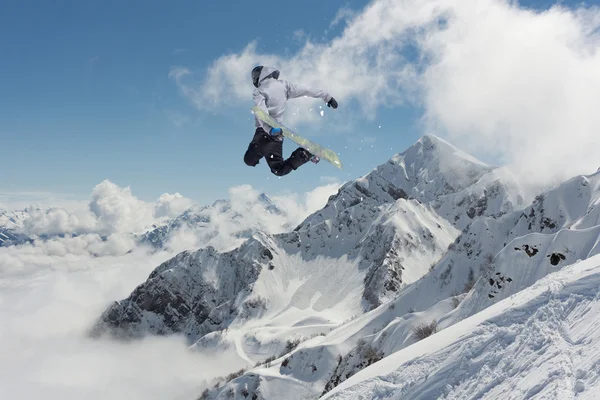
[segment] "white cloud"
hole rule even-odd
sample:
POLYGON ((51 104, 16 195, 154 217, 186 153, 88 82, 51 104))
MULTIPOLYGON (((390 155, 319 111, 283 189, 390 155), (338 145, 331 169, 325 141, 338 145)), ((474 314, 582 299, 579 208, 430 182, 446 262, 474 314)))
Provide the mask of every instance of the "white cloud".
POLYGON ((228 202, 217 202, 215 207, 201 207, 179 193, 165 193, 154 203, 146 202, 135 197, 129 187, 122 188, 107 180, 94 187, 90 201, 75 203, 71 208, 54 207, 43 209, 31 207, 20 215, 23 233, 36 237, 52 236, 46 240, 38 239, 29 247, 43 249, 46 253, 58 256, 81 255, 100 256, 125 254, 136 247, 134 234, 146 232, 170 219, 180 216, 184 211, 201 212, 208 221, 200 220, 189 226, 185 224, 169 234, 165 245, 167 250, 177 252, 211 245, 220 251, 228 251, 242 244, 253 232, 260 231, 270 234, 275 234, 291 230, 311 213, 324 206, 328 197, 340 186, 335 178, 324 178, 325 185, 305 194, 287 193, 276 195, 271 201, 249 184, 230 188, 228 202))
POLYGON ((153 222, 153 209, 151 205, 133 196, 129 187, 122 188, 107 180, 99 184, 93 189, 92 196, 89 206, 90 211, 95 215, 99 224, 105 232, 137 232, 146 228, 153 222))
POLYGON ((337 177, 333 176, 321 176, 320 178, 320 182, 326 184, 339 184, 339 180, 337 177))
MULTIPOLYGON (((365 117, 373 118, 378 107, 399 105, 406 101, 424 108, 424 128, 447 138, 457 145, 480 156, 494 156, 513 166, 514 170, 533 180, 568 177, 574 174, 594 172, 598 165, 596 149, 600 146, 600 115, 594 108, 600 101, 600 12, 597 7, 572 9, 558 6, 543 12, 526 9, 515 3, 496 0, 482 0, 475 3, 455 0, 376 0, 352 16, 344 10, 333 22, 347 21, 343 32, 329 42, 315 43, 307 39, 303 47, 294 54, 284 56, 261 53, 255 42, 249 43, 241 52, 224 55, 199 75, 206 78, 198 85, 189 80, 194 76, 189 70, 179 69, 170 72, 179 87, 201 110, 246 104, 251 94, 250 71, 255 64, 272 65, 281 68, 281 77, 327 90, 340 100, 341 106, 332 118, 341 118, 352 103, 358 105, 365 117)), ((307 111, 314 102, 295 103, 286 119, 289 124, 305 121, 322 123, 322 119, 307 111)))
POLYGON ((154 208, 154 217, 157 218, 164 218, 162 217, 172 218, 176 217, 182 213, 193 205, 193 201, 189 199, 184 197, 178 193, 172 194, 166 193, 161 195, 156 204, 154 208))
POLYGON ((89 203, 81 201, 64 203, 62 207, 51 207, 46 209, 33 206, 28 207, 19 215, 24 216, 22 223, 22 229, 24 233, 37 236, 50 235, 73 234, 81 235, 90 233, 106 236, 116 233, 128 234, 142 232, 150 228, 154 223, 158 223, 167 218, 174 218, 193 205, 193 201, 177 193, 173 194, 163 193, 155 204, 143 201, 134 196, 129 187, 122 188, 107 179, 94 187, 89 203))
POLYGON ((537 13, 495 1, 477 2, 478 7, 454 7, 446 29, 437 30, 420 39, 421 47, 433 60, 423 75, 423 92, 429 126, 445 135, 467 150, 497 156, 513 166, 524 177, 534 181, 551 177, 564 179, 578 173, 592 173, 598 165, 596 149, 600 147, 600 115, 594 111, 594 104, 600 103, 600 36, 597 30, 600 25, 600 13, 598 9, 574 11, 558 7, 543 13, 537 13))
POLYGON ((330 29, 338 25, 343 23, 347 23, 350 20, 356 15, 355 11, 348 8, 342 8, 337 11, 337 12, 333 20, 330 24, 329 27, 330 29))
POLYGON ((217 249, 224 250, 235 248, 239 243, 237 239, 230 240, 230 236, 227 236, 227 240, 220 240, 216 243, 215 243, 213 231, 208 232, 205 230, 191 228, 186 225, 184 225, 174 232, 172 232, 165 246, 170 251, 177 253, 187 250, 196 249, 201 247, 212 246, 217 249), (226 243, 225 247, 222 243, 226 243))
POLYGON ((322 186, 316 188, 309 192, 304 195, 304 204, 303 202, 304 209, 307 214, 311 214, 323 208, 326 204, 328 200, 332 195, 336 194, 338 190, 341 186, 341 183, 337 182, 330 182, 329 184, 322 186))
POLYGON ((325 181, 330 180, 327 184, 317 187, 311 191, 303 194, 293 193, 287 193, 279 195, 273 197, 273 201, 277 206, 286 211, 289 222, 288 225, 294 227, 298 225, 311 214, 319 210, 325 206, 330 196, 336 194, 342 184, 330 178, 324 178, 325 181))
POLYGON ((48 209, 39 209, 29 208, 28 211, 29 218, 23 222, 26 233, 37 235, 50 235, 66 233, 84 233, 96 231, 98 221, 89 210, 78 207, 74 207, 68 212, 65 208, 57 207, 53 207, 48 209))
MULTIPOLYGON (((44 240, 36 240, 31 243, 27 243, 16 246, 7 247, 3 256, 9 257, 13 251, 23 256, 41 254, 59 257, 86 256, 94 257, 117 256, 125 254, 133 250, 137 249, 134 238, 130 234, 115 233, 103 238, 96 233, 73 236, 67 234, 61 237, 57 236, 44 240)), ((22 264, 17 259, 13 260, 14 268, 21 268, 22 264)))
POLYGON ((274 195, 270 198, 272 202, 281 212, 279 215, 271 213, 264 205, 264 201, 259 200, 260 193, 249 185, 245 185, 234 187, 230 189, 230 196, 232 203, 232 207, 237 213, 252 215, 253 223, 264 231, 272 234, 284 232, 292 229, 312 213, 324 207, 329 197, 337 192, 340 186, 339 182, 332 182, 325 185, 317 187, 311 191, 302 194, 298 193, 285 193, 274 195))
POLYGON ((210 223, 201 223, 194 227, 185 225, 171 234, 166 246, 169 250, 174 252, 201 247, 212 246, 221 251, 228 251, 242 244, 253 232, 260 231, 270 234, 276 234, 292 230, 310 214, 325 206, 329 197, 336 192, 340 185, 337 181, 330 179, 328 184, 320 186, 305 194, 291 193, 284 193, 272 196, 270 200, 266 198, 257 190, 250 185, 244 185, 233 187, 229 190, 229 204, 221 203, 222 207, 217 206, 203 211, 210 219, 210 223))
POLYGON ((181 338, 155 338, 129 343, 89 339, 85 335, 100 314, 112 301, 126 297, 157 265, 174 255, 166 253, 148 254, 139 250, 123 256, 92 257, 84 252, 59 253, 49 246, 21 246, 0 249, 0 284, 2 288, 0 299, 0 355, 0 399, 23 399, 40 398, 61 400, 80 399, 134 399, 197 398, 212 377, 225 375, 233 370, 239 360, 217 359, 190 350, 181 338))
POLYGON ((293 40, 298 41, 296 42, 301 42, 306 39, 307 35, 305 31, 301 29, 294 31, 292 35, 293 40))

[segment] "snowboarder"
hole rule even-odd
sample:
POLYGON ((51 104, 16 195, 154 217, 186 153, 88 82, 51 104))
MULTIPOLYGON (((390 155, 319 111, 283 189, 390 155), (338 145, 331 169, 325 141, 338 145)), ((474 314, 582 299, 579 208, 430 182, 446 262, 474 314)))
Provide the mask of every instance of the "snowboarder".
MULTIPOLYGON (((288 99, 306 96, 321 99, 327 103, 328 107, 337 108, 338 104, 332 96, 323 90, 314 90, 297 85, 284 80, 278 80, 280 72, 276 68, 256 65, 251 74, 254 87, 253 98, 255 105, 261 108, 277 121, 281 123, 288 99)), ((284 160, 282 154, 283 133, 281 129, 272 127, 255 117, 256 132, 244 156, 244 162, 249 166, 255 167, 263 156, 270 168, 272 173, 278 176, 283 176, 298 168, 309 161, 315 163, 319 162, 319 158, 302 147, 297 148, 288 159, 284 160)))

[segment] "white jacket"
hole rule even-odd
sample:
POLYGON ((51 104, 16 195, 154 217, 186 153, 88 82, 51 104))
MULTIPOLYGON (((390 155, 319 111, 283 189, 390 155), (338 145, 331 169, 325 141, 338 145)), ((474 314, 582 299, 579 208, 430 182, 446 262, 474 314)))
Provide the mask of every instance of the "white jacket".
MULTIPOLYGON (((306 88, 289 82, 284 80, 278 80, 271 77, 266 78, 278 69, 270 67, 263 67, 259 79, 258 87, 254 89, 253 96, 254 104, 267 112, 278 122, 283 123, 283 117, 286 107, 286 103, 288 99, 306 96, 321 99, 327 103, 331 100, 332 96, 323 90, 306 88)), ((272 127, 255 117, 256 122, 254 126, 263 128, 268 133, 272 127)))

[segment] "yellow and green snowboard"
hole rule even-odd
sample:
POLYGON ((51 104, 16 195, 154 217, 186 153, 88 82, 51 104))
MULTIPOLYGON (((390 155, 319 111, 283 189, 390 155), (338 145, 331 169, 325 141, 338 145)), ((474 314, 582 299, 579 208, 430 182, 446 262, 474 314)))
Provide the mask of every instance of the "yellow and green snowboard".
POLYGON ((321 146, 299 135, 289 128, 279 123, 275 120, 267 113, 256 105, 252 110, 256 117, 269 125, 273 127, 281 128, 283 132, 283 136, 288 138, 311 153, 317 156, 321 159, 329 162, 338 168, 343 169, 341 161, 336 153, 332 150, 321 146))

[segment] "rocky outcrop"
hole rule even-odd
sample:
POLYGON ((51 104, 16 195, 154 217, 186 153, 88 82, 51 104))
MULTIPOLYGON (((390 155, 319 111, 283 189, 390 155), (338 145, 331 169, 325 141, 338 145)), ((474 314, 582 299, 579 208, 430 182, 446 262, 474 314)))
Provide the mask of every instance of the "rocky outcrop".
POLYGON ((0 247, 5 247, 9 246, 16 245, 33 242, 33 239, 26 235, 10 228, 0 227, 0 247))
POLYGON ((22 210, 9 212, 0 208, 0 247, 5 247, 33 242, 33 237, 32 237, 24 232, 24 224, 30 216, 29 213, 32 209, 31 208, 22 210))
MULTIPOLYGON (((405 286, 421 278, 440 259, 459 232, 452 226, 453 222, 439 216, 436 210, 442 197, 465 193, 459 209, 473 209, 473 217, 486 214, 487 206, 475 193, 495 199, 500 198, 501 207, 506 207, 501 183, 497 180, 491 185, 481 184, 482 190, 467 191, 496 169, 476 160, 435 136, 429 135, 423 137, 412 146, 358 180, 344 184, 323 209, 310 216, 293 231, 273 236, 272 245, 264 245, 260 239, 252 238, 240 248, 221 254, 211 248, 192 253, 185 252, 161 266, 125 300, 113 304, 103 315, 97 333, 108 326, 133 337, 145 332, 158 334, 183 333, 192 339, 223 326, 242 312, 238 307, 239 296, 247 296, 262 267, 269 265, 263 254, 280 248, 288 254, 298 254, 307 262, 320 258, 346 259, 357 266, 364 279, 363 299, 367 308, 373 308, 395 296, 405 286), (206 271, 219 271, 215 278, 206 271), (238 283, 221 281, 222 276, 238 283), (249 253, 249 247, 257 250, 249 253)), ((184 224, 200 225, 210 223, 210 213, 216 210, 225 215, 232 210, 227 202, 221 202, 197 212, 190 210, 170 223, 145 235, 142 240, 160 248, 173 230, 184 224)), ((280 212, 264 195, 259 201, 272 213, 280 212)), ((230 218, 243 218, 236 213, 230 218)))
POLYGON ((222 254, 211 248, 202 249, 194 252, 184 252, 157 267, 150 275, 146 282, 137 287, 128 298, 114 303, 103 313, 91 334, 97 336, 107 333, 120 337, 132 338, 149 334, 164 335, 178 333, 185 334, 190 341, 194 341, 203 335, 223 327, 245 309, 242 305, 263 268, 268 268, 273 256, 269 248, 257 239, 248 242, 238 250, 222 254))

